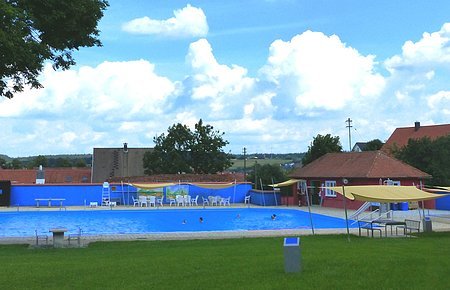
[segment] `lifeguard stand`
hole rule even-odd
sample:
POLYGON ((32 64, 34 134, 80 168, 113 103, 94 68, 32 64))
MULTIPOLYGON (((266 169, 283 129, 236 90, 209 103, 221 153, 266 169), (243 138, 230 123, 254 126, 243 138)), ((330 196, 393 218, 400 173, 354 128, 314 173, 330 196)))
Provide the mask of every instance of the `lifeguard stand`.
POLYGON ((110 204, 110 187, 108 182, 104 182, 102 188, 102 201, 101 205, 104 206, 109 206, 110 204))

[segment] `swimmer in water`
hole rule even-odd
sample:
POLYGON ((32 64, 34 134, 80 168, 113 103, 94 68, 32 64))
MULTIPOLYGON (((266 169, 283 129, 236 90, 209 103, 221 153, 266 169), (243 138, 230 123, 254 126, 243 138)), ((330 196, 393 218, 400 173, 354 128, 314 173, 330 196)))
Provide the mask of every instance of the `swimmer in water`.
POLYGON ((184 219, 182 222, 182 224, 186 224, 188 222, 184 219))
POLYGON ((199 219, 200 224, 201 223, 203 222, 203 218, 201 216, 199 219))
POLYGON ((276 218, 276 214, 273 214, 271 217, 272 220, 275 220, 276 218))
POLYGON ((236 217, 238 219, 240 219, 240 214, 238 213, 236 217))

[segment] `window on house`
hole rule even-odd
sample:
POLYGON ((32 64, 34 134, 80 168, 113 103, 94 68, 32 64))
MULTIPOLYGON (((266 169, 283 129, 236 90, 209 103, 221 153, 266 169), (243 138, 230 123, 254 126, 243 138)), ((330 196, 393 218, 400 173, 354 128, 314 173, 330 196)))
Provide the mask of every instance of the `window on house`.
MULTIPOLYGON (((328 197, 336 197, 336 193, 333 191, 329 189, 325 189, 325 196, 328 197)), ((336 181, 327 180, 326 182, 325 180, 325 187, 329 187, 336 186, 336 181)))

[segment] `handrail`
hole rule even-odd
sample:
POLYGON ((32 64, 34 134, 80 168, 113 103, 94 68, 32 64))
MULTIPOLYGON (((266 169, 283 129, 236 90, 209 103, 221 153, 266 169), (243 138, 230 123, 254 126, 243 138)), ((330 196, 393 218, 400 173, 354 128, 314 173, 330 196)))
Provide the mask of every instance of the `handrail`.
POLYGON ((379 213, 379 209, 377 209, 365 215, 360 219, 359 218, 355 221, 352 224, 352 225, 359 221, 366 221, 371 222, 376 219, 373 218, 373 214, 377 213, 378 211, 379 213), (370 216, 370 218, 368 219, 364 219, 368 216, 370 216))

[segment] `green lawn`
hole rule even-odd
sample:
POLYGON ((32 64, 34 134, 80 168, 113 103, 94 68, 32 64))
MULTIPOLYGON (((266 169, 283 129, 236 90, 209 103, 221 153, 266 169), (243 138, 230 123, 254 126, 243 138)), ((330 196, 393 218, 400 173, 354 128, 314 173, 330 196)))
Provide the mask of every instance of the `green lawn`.
POLYGON ((0 270, 2 289, 187 289, 448 289, 450 282, 450 233, 434 233, 414 238, 391 238, 375 239, 352 236, 349 243, 345 235, 301 236, 302 264, 303 272, 284 274, 283 238, 255 238, 212 240, 161 241, 109 242, 92 243, 86 248, 48 249, 31 249, 23 245, 0 245, 0 270))

